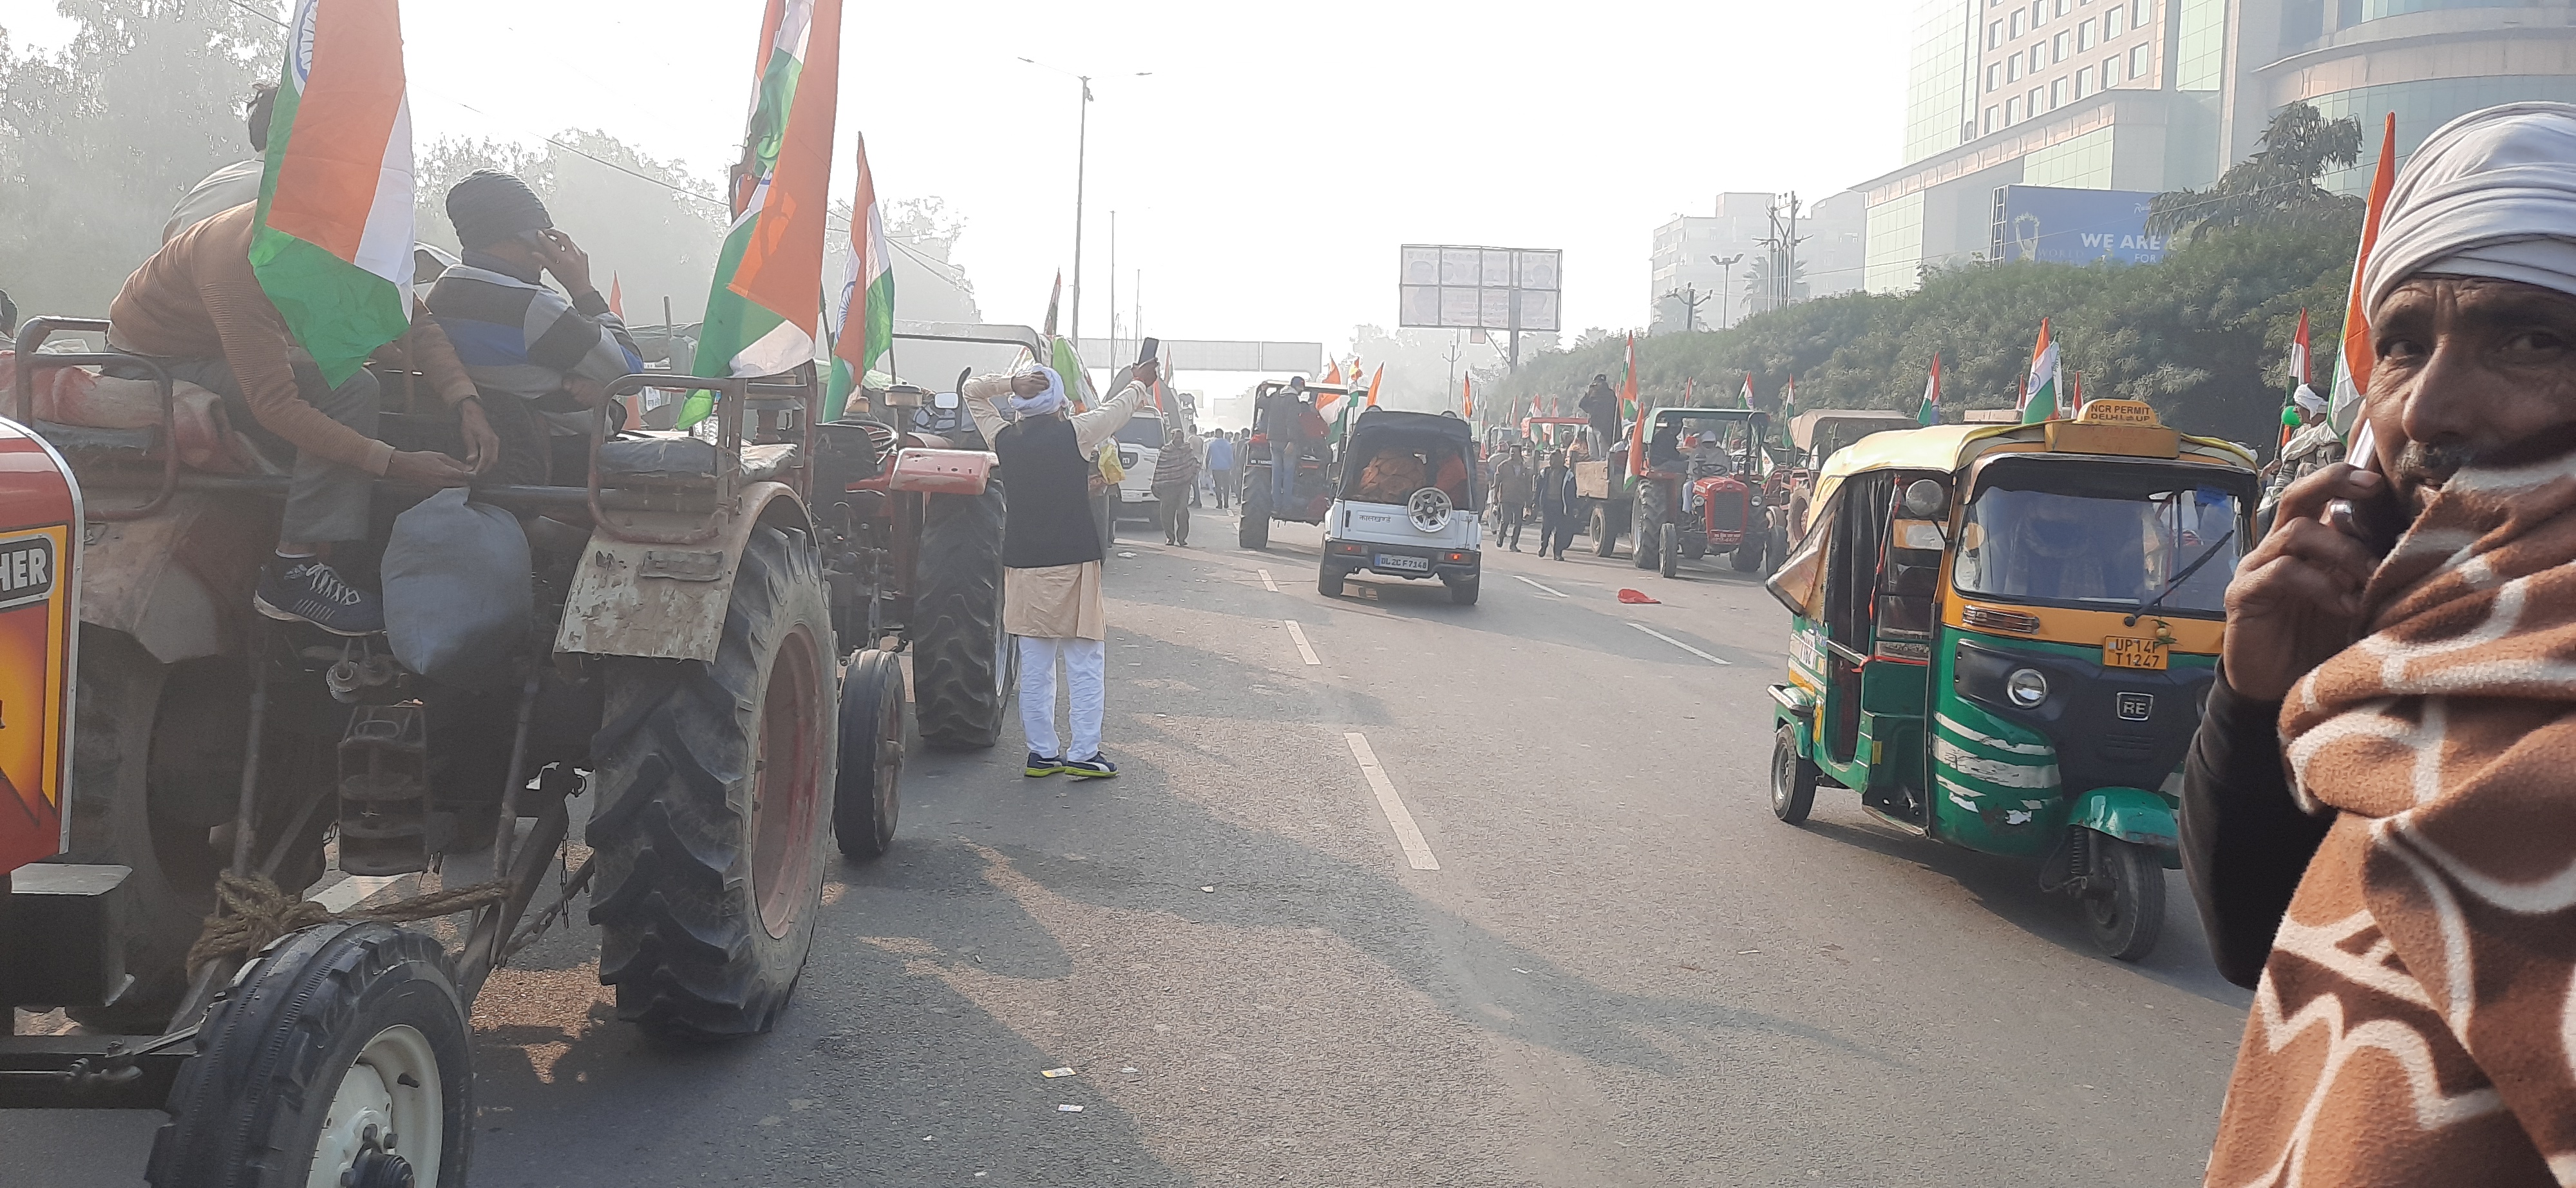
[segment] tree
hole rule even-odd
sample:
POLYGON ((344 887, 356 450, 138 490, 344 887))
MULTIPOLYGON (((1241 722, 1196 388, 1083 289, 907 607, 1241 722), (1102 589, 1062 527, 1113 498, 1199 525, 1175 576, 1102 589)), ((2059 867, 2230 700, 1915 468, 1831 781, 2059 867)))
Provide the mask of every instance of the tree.
POLYGON ((202 0, 62 0, 60 10, 76 27, 66 47, 51 56, 12 50, 0 29, 0 179, 0 275, 24 312, 102 316, 128 274, 158 248, 160 231, 177 199, 208 172, 252 155, 241 115, 254 84, 279 77, 282 38, 276 25, 245 8, 202 0))
POLYGON ((2307 229, 2339 223, 2352 217, 2363 205, 2357 197, 2331 194, 2316 183, 2328 167, 2349 167, 2358 161, 2362 132, 2358 118, 2329 120, 2306 102, 2292 102, 2274 117, 2251 156, 2229 168, 2211 188, 2160 193, 2152 200, 2148 231, 2169 236, 2197 235, 2257 225, 2282 229, 2307 229))

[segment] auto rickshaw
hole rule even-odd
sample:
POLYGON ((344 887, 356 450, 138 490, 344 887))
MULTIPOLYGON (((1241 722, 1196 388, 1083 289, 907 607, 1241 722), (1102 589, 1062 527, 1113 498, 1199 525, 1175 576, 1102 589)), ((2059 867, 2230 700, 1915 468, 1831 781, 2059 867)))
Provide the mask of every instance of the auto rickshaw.
POLYGON ((1822 783, 1858 791, 1867 814, 1905 832, 1978 851, 2038 859, 2041 889, 2076 896, 2095 944, 2114 959, 2138 960, 2152 950, 2163 922, 2163 869, 2177 868, 2180 770, 2221 650, 2224 590, 2245 540, 2256 487, 2252 456, 2232 443, 2177 434, 2141 402, 2091 401, 2076 418, 2029 425, 1949 425, 1874 434, 1831 456, 1817 481, 1812 522, 1766 587, 1794 614, 1788 680, 1771 688, 1777 712, 1770 799, 1780 821, 1802 824, 1822 783))

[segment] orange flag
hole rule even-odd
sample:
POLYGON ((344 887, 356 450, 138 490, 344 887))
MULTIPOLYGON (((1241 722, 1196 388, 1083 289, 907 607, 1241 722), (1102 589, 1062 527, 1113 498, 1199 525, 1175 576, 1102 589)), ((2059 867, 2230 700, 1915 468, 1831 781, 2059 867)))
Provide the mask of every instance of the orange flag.
POLYGON ((2369 442, 2365 424, 2358 421, 2362 396, 2366 392, 2373 361, 2367 310, 2363 307, 2362 271, 2375 245, 2394 180, 2396 148, 2394 111, 2386 115, 2381 153, 2375 169, 2349 289, 2341 346, 2342 357, 2329 401, 2329 422, 2352 444, 2351 455, 2362 455, 2369 442))
POLYGON ((1329 363, 1327 372, 1321 381, 1323 384, 1337 385, 1342 382, 1340 367, 1337 359, 1329 363))
POLYGON ((1472 421, 1474 414, 1474 408, 1472 390, 1472 374, 1462 377, 1462 418, 1472 421))
POLYGON ((1384 365, 1380 364, 1371 380, 1367 391, 1366 406, 1373 408, 1378 406, 1380 387, 1383 379, 1384 365))
POLYGON ((622 305, 622 287, 618 275, 613 271, 611 292, 608 296, 608 302, 611 312, 623 320, 624 316, 622 305))
POLYGON ((819 333, 828 191, 833 154, 841 21, 841 0, 814 0, 806 47, 771 180, 730 288, 799 327, 810 344, 819 333))

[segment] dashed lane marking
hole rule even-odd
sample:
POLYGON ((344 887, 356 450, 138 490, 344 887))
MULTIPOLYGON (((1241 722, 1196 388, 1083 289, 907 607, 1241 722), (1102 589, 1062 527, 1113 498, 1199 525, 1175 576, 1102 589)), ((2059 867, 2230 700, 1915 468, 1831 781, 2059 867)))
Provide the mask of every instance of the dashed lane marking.
POLYGON ((1345 738, 1364 777, 1370 785, 1413 870, 1440 870, 1438 861, 1363 734, 1356 732, 1345 732, 1345 738))
POLYGON ((1514 579, 1522 582, 1546 594, 1561 598, 1570 597, 1560 591, 1525 576, 1513 574, 1514 579))
POLYGON ((1287 631, 1292 639, 1304 663, 1308 665, 1320 665, 1320 660, 1307 639, 1299 623, 1294 620, 1283 620, 1287 631))
POLYGON ((1278 588, 1270 571, 1265 568, 1260 568, 1257 572, 1266 590, 1270 592, 1278 592, 1278 588))
POLYGON ((1700 658, 1721 666, 1731 666, 1730 662, 1707 652, 1657 631, 1640 623, 1631 621, 1627 624, 1633 628, 1700 658))

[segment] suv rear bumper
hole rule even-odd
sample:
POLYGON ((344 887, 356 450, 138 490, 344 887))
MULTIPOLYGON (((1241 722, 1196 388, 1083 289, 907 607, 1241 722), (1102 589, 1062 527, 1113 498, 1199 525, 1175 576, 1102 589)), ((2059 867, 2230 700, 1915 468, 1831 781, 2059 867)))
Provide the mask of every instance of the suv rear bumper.
POLYGON ((1437 578, 1448 580, 1476 577, 1481 572, 1481 551, 1476 549, 1449 549, 1337 539, 1327 535, 1323 545, 1322 565, 1345 573, 1362 571, 1410 579, 1437 578), (1417 558, 1426 564, 1426 569, 1399 568, 1380 564, 1380 558, 1417 558))

